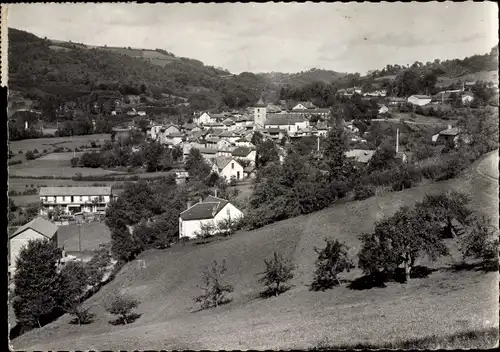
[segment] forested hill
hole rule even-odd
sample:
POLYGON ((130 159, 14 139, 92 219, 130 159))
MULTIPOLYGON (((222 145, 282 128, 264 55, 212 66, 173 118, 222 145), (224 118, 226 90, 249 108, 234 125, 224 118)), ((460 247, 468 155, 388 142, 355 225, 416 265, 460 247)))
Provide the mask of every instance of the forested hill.
POLYGON ((148 50, 145 60, 143 54, 133 55, 138 49, 101 48, 72 43, 62 43, 40 38, 30 33, 10 28, 9 33, 9 88, 36 102, 42 110, 50 109, 62 102, 78 100, 83 97, 92 100, 96 91, 107 96, 135 95, 160 96, 161 93, 188 98, 192 109, 234 108, 246 106, 256 101, 263 91, 273 95, 276 90, 266 79, 251 73, 244 73, 237 75, 231 75, 224 70, 205 65, 197 60, 179 57, 161 50, 148 50), (161 54, 150 60, 152 51, 161 54), (163 66, 159 65, 161 61, 167 62, 163 66))

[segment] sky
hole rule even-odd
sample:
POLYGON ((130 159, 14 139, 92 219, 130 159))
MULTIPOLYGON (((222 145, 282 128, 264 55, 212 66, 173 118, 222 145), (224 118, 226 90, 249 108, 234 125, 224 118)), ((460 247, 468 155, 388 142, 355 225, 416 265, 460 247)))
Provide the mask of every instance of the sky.
POLYGON ((235 74, 245 71, 254 72, 299 72, 313 68, 334 70, 340 72, 358 72, 363 74, 372 69, 381 69, 388 64, 411 64, 416 61, 423 62, 459 58, 490 52, 491 48, 498 43, 498 8, 495 2, 459 2, 401 3, 242 3, 204 4, 138 4, 134 3, 102 4, 58 4, 30 3, 9 5, 7 22, 9 27, 28 31, 38 36, 87 44, 154 49, 161 48, 180 56, 202 60, 205 64, 224 68, 235 74))

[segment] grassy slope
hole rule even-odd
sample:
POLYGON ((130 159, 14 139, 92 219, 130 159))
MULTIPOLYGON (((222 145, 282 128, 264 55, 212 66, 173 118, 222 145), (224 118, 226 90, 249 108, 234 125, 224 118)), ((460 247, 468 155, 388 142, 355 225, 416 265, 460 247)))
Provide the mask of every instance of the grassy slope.
MULTIPOLYGON (((240 232, 228 240, 199 246, 181 245, 166 251, 151 251, 141 255, 147 266, 141 270, 136 261, 126 265, 114 280, 87 303, 95 305, 96 322, 80 327, 67 324, 70 318, 66 316, 40 329, 34 330, 13 341, 14 347, 34 349, 94 348, 105 349, 133 348, 204 349, 289 348, 310 348, 327 337, 336 345, 351 343, 380 343, 415 337, 450 334, 465 330, 485 329, 498 323, 498 273, 436 271, 426 278, 415 279, 407 285, 391 284, 387 287, 368 290, 351 290, 344 285, 334 290, 316 293, 310 292, 305 285, 309 283, 314 263, 313 246, 322 244, 322 238, 328 236, 344 240, 356 250, 359 246, 357 236, 364 231, 371 230, 376 219, 393 212, 402 204, 412 204, 428 192, 458 187, 471 194, 476 207, 485 207, 490 214, 498 213, 498 200, 488 194, 498 194, 498 183, 475 173, 475 168, 462 180, 454 180, 425 186, 362 201, 336 205, 322 211, 288 220, 251 232, 240 232), (226 258, 228 266, 227 278, 235 287, 232 304, 214 309, 197 312, 193 299, 199 292, 200 270, 214 259, 226 258), (274 247, 290 255, 298 266, 297 277, 293 281, 294 287, 280 297, 262 300, 257 297, 262 287, 256 283, 257 275, 263 268, 263 259, 270 256, 274 247), (143 315, 137 322, 125 327, 111 326, 103 307, 106 298, 121 290, 126 290, 143 300, 137 311, 143 315)), ((359 276, 359 271, 350 273, 347 279, 359 276)), ((436 265, 450 264, 449 258, 436 265)))

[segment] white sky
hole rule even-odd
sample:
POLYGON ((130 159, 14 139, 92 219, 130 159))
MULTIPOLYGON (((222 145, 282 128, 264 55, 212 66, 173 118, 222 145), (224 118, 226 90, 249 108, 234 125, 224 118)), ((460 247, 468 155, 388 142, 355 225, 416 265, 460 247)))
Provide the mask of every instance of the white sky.
POLYGON ((205 64, 223 67, 234 73, 245 71, 258 72, 297 72, 315 67, 344 72, 365 72, 371 69, 381 69, 387 64, 411 64, 417 60, 422 62, 458 58, 489 52, 498 42, 498 8, 495 2, 435 3, 410 3, 287 3, 242 4, 236 3, 212 4, 137 4, 133 3, 111 4, 9 4, 8 27, 26 30, 38 36, 96 45, 165 49, 177 55, 202 60, 205 64))

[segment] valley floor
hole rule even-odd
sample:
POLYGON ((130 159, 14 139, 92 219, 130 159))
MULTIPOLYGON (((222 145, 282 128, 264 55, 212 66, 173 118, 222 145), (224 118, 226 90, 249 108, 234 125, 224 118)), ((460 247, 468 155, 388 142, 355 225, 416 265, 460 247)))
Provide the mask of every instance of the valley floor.
POLYGON ((203 245, 178 245, 168 250, 149 251, 140 255, 146 267, 142 269, 136 260, 127 264, 113 280, 87 302, 96 316, 94 323, 79 327, 69 324, 70 317, 64 316, 40 329, 33 330, 12 341, 14 348, 28 350, 82 349, 86 350, 121 349, 271 349, 312 348, 326 339, 333 345, 364 343, 377 344, 435 335, 442 336, 465 331, 484 330, 498 326, 498 272, 485 272, 474 270, 453 271, 450 266, 461 259, 451 243, 452 256, 431 264, 425 258, 416 264, 429 268, 430 273, 407 284, 390 283, 384 288, 355 287, 362 273, 357 269, 343 277, 350 282, 324 292, 311 292, 308 288, 314 268, 314 247, 323 245, 325 237, 336 238, 352 246, 353 254, 359 250, 359 234, 372 230, 375 221, 394 212, 402 205, 411 205, 428 193, 452 189, 462 190, 472 196, 474 207, 482 210, 498 222, 498 171, 493 160, 498 160, 498 152, 494 152, 475 164, 463 178, 425 185, 380 197, 336 205, 315 213, 287 220, 250 232, 239 232, 230 238, 203 245), (199 312, 193 298, 200 293, 201 271, 214 260, 226 259, 228 270, 225 277, 234 287, 231 304, 199 312), (292 258, 298 268, 291 289, 278 297, 260 299, 259 292, 264 288, 255 282, 264 268, 263 259, 269 258, 275 249, 292 258), (137 310, 141 317, 129 326, 113 326, 107 322, 112 319, 104 310, 104 302, 117 291, 124 291, 134 295, 142 301, 137 310))

